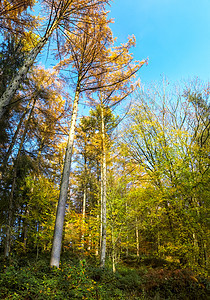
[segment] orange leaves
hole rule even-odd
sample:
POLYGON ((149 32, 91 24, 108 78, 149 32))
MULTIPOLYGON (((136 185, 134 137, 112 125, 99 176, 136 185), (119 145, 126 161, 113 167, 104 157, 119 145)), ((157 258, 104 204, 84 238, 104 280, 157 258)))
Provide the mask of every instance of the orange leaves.
POLYGON ((0 2, 0 15, 4 15, 9 14, 12 16, 10 17, 16 17, 22 13, 28 8, 33 8, 31 7, 35 4, 35 0, 18 0, 14 1, 10 0, 4 0, 0 2))
MULTIPOLYGON (((107 48, 103 53, 103 54, 100 58, 101 62, 101 66, 97 70, 93 70, 92 75, 98 83, 97 87, 99 92, 98 97, 99 98, 98 102, 102 102, 106 105, 114 105, 126 98, 129 94, 133 92, 135 84, 133 80, 135 75, 141 67, 146 61, 142 60, 141 62, 133 60, 133 56, 130 52, 130 48, 135 45, 135 37, 129 37, 128 42, 119 46, 114 47, 114 40, 112 39, 111 47, 107 48)), ((91 95, 92 92, 87 93, 89 98, 93 99, 96 97, 91 95)))
POLYGON ((111 29, 108 27, 110 21, 106 19, 108 18, 106 13, 99 4, 98 6, 94 6, 89 9, 87 14, 84 16, 82 21, 78 21, 74 30, 66 33, 67 40, 60 50, 60 55, 64 58, 55 68, 59 70, 65 68, 71 69, 72 79, 75 86, 79 84, 80 88, 80 92, 87 90, 98 88, 98 75, 101 71, 101 67, 105 60, 107 46, 108 48, 113 41, 111 29))
POLYGON ((36 17, 33 16, 28 13, 28 8, 32 8, 35 3, 35 0, 18 0, 14 1, 10 0, 5 0, 0 2, 0 27, 10 32, 14 32, 17 34, 22 34, 24 33, 26 29, 30 29, 33 28, 36 22, 36 17))
POLYGON ((78 88, 80 93, 85 91, 91 105, 102 102, 106 104, 110 103, 112 105, 118 103, 130 94, 134 89, 133 77, 147 60, 137 61, 133 61, 133 56, 130 52, 131 47, 135 46, 136 41, 134 36, 128 37, 128 42, 116 47, 114 45, 114 39, 109 24, 112 21, 107 19, 107 13, 104 9, 104 5, 107 1, 100 2, 96 1, 88 1, 87 13, 83 15, 82 19, 79 19, 74 30, 66 30, 65 34, 67 39, 65 43, 60 49, 59 55, 64 59, 56 66, 56 70, 67 69, 71 72, 67 79, 72 81, 75 89, 78 88), (96 100, 95 92, 100 99, 96 100))

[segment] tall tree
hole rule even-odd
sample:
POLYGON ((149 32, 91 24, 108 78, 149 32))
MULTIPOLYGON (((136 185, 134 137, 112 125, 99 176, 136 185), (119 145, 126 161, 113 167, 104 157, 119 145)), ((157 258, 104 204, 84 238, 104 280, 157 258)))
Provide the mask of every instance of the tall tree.
POLYGON ((81 93, 89 89, 96 89, 98 86, 96 81, 93 81, 91 75, 94 70, 98 70, 100 67, 101 59, 100 59, 112 39, 111 31, 108 26, 109 21, 107 21, 105 11, 104 13, 103 3, 92 8, 90 15, 86 15, 86 23, 78 22, 77 30, 71 34, 69 32, 67 42, 64 48, 64 54, 67 48, 71 57, 63 60, 58 67, 66 67, 71 63, 75 74, 76 80, 74 83, 75 88, 74 101, 70 127, 65 157, 62 177, 56 218, 54 238, 50 265, 53 266, 59 267, 61 249, 63 226, 65 214, 67 194, 69 184, 69 180, 72 158, 76 122, 78 110, 78 105, 81 93))
POLYGON ((61 243, 62 237, 63 223, 65 212, 65 206, 69 180, 72 153, 75 128, 79 98, 81 92, 87 92, 99 90, 105 87, 117 86, 121 82, 129 78, 138 71, 138 70, 144 62, 139 63, 131 68, 129 63, 132 61, 132 56, 128 54, 128 48, 135 42, 131 38, 128 44, 115 49, 115 53, 110 53, 108 47, 112 45, 113 39, 108 23, 103 5, 96 7, 94 6, 90 16, 87 16, 86 24, 78 23, 78 29, 74 34, 68 35, 68 41, 66 45, 70 50, 70 58, 60 63, 60 66, 66 66, 73 60, 73 66, 75 70, 77 79, 76 84, 72 118, 64 165, 64 169, 62 178, 61 189, 59 200, 55 229, 55 234, 51 259, 51 265, 59 266, 61 243), (122 69, 122 60, 127 54, 127 59, 124 65, 128 67, 126 75, 123 80, 119 74, 122 69), (108 73, 113 75, 112 80, 108 81, 101 80, 100 77, 108 73), (116 64, 117 59, 120 64, 116 64))
MULTIPOLYGON (((34 62, 37 56, 43 48, 50 38, 54 32, 58 32, 58 29, 65 37, 68 32, 74 31, 75 23, 80 22, 85 22, 85 15, 91 15, 91 9, 99 5, 103 5, 109 1, 107 0, 84 0, 80 1, 72 0, 65 0, 55 1, 44 1, 49 9, 48 22, 45 28, 44 33, 38 40, 36 38, 34 41, 34 46, 28 54, 24 61, 24 62, 18 73, 11 81, 7 88, 3 94, 0 99, 0 120, 4 113, 6 107, 11 101, 16 91, 27 74, 30 68, 34 62)), ((57 42, 60 43, 60 41, 57 42)))
POLYGON ((29 13, 29 9, 31 9, 35 3, 35 0, 15 0, 17 1, 9 0, 3 0, 0 4, 0 29, 2 34, 4 35, 8 33, 12 33, 17 39, 17 36, 23 36, 26 31, 32 29, 36 22, 36 17, 29 13))
MULTIPOLYGON (((96 75, 100 88, 96 93, 96 98, 100 104, 101 116, 101 139, 102 143, 101 164, 101 235, 101 267, 105 267, 106 247, 106 188, 107 190, 106 159, 107 152, 106 150, 104 118, 105 110, 112 108, 118 104, 129 95, 132 93, 135 83, 134 85, 133 79, 138 70, 146 63, 146 60, 133 62, 133 57, 130 52, 130 48, 135 45, 135 38, 131 37, 126 44, 120 46, 112 49, 108 49, 108 58, 101 67, 101 73, 96 75)), ((95 101, 94 96, 89 93, 87 93, 93 104, 95 101)))
MULTIPOLYGON (((62 86, 55 73, 50 72, 40 68, 39 70, 35 70, 28 79, 28 82, 22 87, 21 96, 25 99, 22 102, 22 118, 19 122, 17 117, 16 129, 13 129, 14 133, 11 139, 11 143, 8 147, 5 158, 3 162, 4 169, 2 169, 1 203, 6 205, 3 215, 3 224, 6 225, 7 230, 5 242, 5 255, 9 256, 10 240, 11 230, 16 226, 18 212, 28 207, 26 197, 25 201, 20 197, 24 190, 26 178, 31 172, 35 178, 41 173, 45 175, 49 180, 53 178, 56 184, 58 182, 59 168, 55 169, 54 161, 59 160, 60 151, 59 144, 63 138, 63 132, 65 135, 65 126, 61 129, 60 119, 65 120, 64 109, 64 99, 65 95, 62 91, 62 86), (30 88, 31 93, 27 93, 30 88), (25 163, 26 167, 22 167, 25 163)), ((27 213, 30 215, 30 208, 27 213)))

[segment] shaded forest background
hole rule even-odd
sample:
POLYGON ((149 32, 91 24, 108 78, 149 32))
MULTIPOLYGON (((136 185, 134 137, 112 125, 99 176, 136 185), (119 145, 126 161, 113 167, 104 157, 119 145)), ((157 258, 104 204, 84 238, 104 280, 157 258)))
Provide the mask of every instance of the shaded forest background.
POLYGON ((126 44, 116 46, 106 9, 109 1, 84 0, 46 1, 14 1, 5 0, 0 2, 0 24, 1 36, 0 59, 0 209, 0 235, 1 269, 0 277, 2 299, 138 299, 206 299, 208 291, 207 271, 209 266, 209 225, 210 171, 209 167, 210 127, 209 84, 197 78, 175 84, 164 78, 159 83, 143 86, 137 79, 137 73, 147 60, 135 61, 130 51, 135 45, 135 38, 131 36, 126 44), (42 51, 48 51, 56 64, 50 70, 40 64, 42 51), (31 10, 37 4, 41 13, 36 15, 31 10), (55 236, 60 223, 60 243, 55 236), (81 114, 84 106, 89 108, 89 113, 81 114), (61 205, 64 212, 59 213, 61 205))

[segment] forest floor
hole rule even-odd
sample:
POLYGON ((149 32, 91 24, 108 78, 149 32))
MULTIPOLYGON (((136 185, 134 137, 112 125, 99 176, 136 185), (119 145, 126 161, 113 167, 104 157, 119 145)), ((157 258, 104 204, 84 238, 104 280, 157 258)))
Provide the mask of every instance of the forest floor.
POLYGON ((111 263, 108 262, 106 268, 101 269, 95 259, 86 257, 81 258, 77 255, 66 252, 62 258, 61 267, 58 269, 49 267, 49 254, 42 254, 37 259, 36 254, 13 256, 7 262, 0 256, 0 299, 23 299, 27 300, 32 299, 97 299, 105 300, 118 299, 140 299, 168 300, 172 299, 189 300, 205 300, 210 299, 210 282, 206 276, 197 275, 187 268, 182 268, 177 264, 171 263, 165 260, 155 258, 130 256, 118 262, 115 274, 112 270, 111 263))

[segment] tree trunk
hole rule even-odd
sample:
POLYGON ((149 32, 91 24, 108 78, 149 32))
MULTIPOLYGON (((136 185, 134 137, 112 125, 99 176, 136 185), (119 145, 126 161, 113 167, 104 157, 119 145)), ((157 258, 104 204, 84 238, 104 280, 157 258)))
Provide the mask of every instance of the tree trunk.
POLYGON ((62 243, 63 227, 65 215, 66 203, 69 184, 70 169, 71 167, 73 149, 73 145, 75 133, 75 129, 77 116, 79 97, 80 91, 80 87, 78 83, 77 87, 74 100, 72 117, 71 120, 70 130, 66 150, 64 164, 62 177, 61 182, 60 192, 57 210, 55 225, 53 243, 52 249, 51 256, 50 266, 55 266, 58 268, 59 266, 61 250, 62 243))
MULTIPOLYGON (((98 207, 97 220, 97 227, 98 239, 96 241, 96 256, 100 255, 99 254, 99 250, 101 247, 101 233, 100 218, 100 211, 99 209, 100 205, 100 201, 98 197, 97 203, 98 207)), ((98 160, 97 162, 97 182, 101 181, 100 180, 100 170, 98 160)))
MULTIPOLYGON (((129 234, 128 226, 128 222, 126 222, 127 224, 126 223, 127 227, 127 228, 126 232, 127 230, 126 238, 126 256, 128 256, 129 252, 128 246, 129 244, 129 238, 128 234, 129 234)), ((127 204, 127 200, 125 206, 126 204, 126 219, 128 214, 127 204)))
POLYGON ((101 120, 102 140, 102 159, 101 166, 102 170, 101 175, 101 226, 102 230, 101 243, 101 251, 100 266, 103 267, 105 266, 106 250, 106 180, 107 182, 106 173, 106 158, 105 139, 105 128, 104 113, 104 109, 102 105, 101 107, 101 120))
POLYGON ((84 176, 85 174, 84 183, 83 199, 82 214, 82 218, 81 233, 81 241, 82 251, 84 251, 84 234, 85 224, 86 208, 87 191, 87 178, 86 180, 87 174, 87 166, 86 149, 86 136, 85 139, 85 143, 84 160, 84 176))
POLYGON ((115 245, 114 234, 113 224, 112 226, 112 263, 113 273, 117 272, 116 271, 116 266, 115 261, 116 255, 115 251, 116 253, 115 249, 115 245))
POLYGON ((9 105, 16 92, 20 85, 22 83, 30 68, 33 64, 37 56, 40 52, 57 26, 59 20, 55 20, 51 26, 48 29, 43 38, 41 38, 37 45, 34 47, 28 55, 23 65, 18 72, 18 73, 11 81, 7 88, 3 94, 0 99, 0 119, 1 119, 4 113, 5 109, 5 107, 9 105))
POLYGON ((6 228, 6 232, 5 245, 4 254, 5 258, 8 258, 10 253, 11 241, 11 230, 13 214, 13 199, 14 189, 16 181, 16 177, 13 177, 13 181, 11 190, 9 200, 8 220, 8 222, 6 228))
POLYGON ((5 169, 9 158, 12 152, 12 150, 14 146, 18 135, 23 122, 25 117, 29 110, 29 108, 30 102, 29 102, 24 112, 21 117, 16 129, 14 136, 13 135, 12 140, 8 150, 3 161, 2 166, 2 173, 4 174, 5 169))
POLYGON ((15 187, 16 183, 17 173, 18 164, 20 157, 21 152, 23 145, 28 129, 29 124, 35 105, 37 98, 34 98, 33 104, 28 118, 26 123, 24 131, 22 136, 21 141, 16 159, 14 164, 13 171, 13 178, 11 190, 9 198, 9 203, 8 218, 8 222, 6 230, 5 249, 4 255, 6 256, 4 257, 9 257, 11 240, 11 230, 13 214, 13 200, 15 187))
MULTIPOLYGON (((86 250, 84 248, 84 231, 85 223, 86 207, 86 198, 87 190, 85 186, 83 194, 83 201, 82 216, 82 220, 81 233, 82 231, 81 239, 82 251, 86 250)), ((84 184, 86 185, 86 183, 84 184)))
POLYGON ((138 221, 136 217, 136 245, 137 255, 139 258, 139 236, 138 221))
POLYGON ((23 223, 23 238, 24 250, 26 250, 28 235, 28 226, 27 221, 26 221, 29 215, 29 211, 27 207, 26 208, 25 213, 25 217, 26 217, 23 223))
POLYGON ((90 230, 89 235, 88 242, 88 246, 87 250, 90 251, 91 250, 92 240, 91 229, 88 230, 90 230))
MULTIPOLYGON (((25 212, 25 217, 23 221, 23 236, 24 250, 26 250, 28 235, 28 224, 29 212, 30 214, 28 207, 28 205, 26 205, 25 212)), ((30 194, 32 195, 34 190, 33 184, 30 190, 30 194)), ((33 181, 35 181, 35 174, 33 174, 33 181)))

